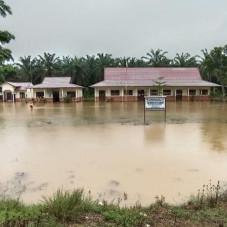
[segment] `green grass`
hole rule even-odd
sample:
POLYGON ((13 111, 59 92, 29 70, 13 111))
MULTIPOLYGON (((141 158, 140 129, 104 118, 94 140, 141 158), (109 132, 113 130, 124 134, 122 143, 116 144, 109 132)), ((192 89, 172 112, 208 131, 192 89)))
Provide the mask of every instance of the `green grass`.
POLYGON ((93 209, 96 203, 92 201, 90 197, 85 197, 82 189, 78 189, 71 192, 59 190, 52 196, 54 197, 48 197, 50 198, 43 197, 44 199, 43 208, 44 206, 44 212, 53 217, 58 221, 62 223, 77 221, 79 220, 81 214, 88 212, 93 209))
POLYGON ((118 204, 108 203, 104 200, 101 204, 97 201, 93 200, 89 195, 87 196, 82 189, 77 189, 70 192, 68 191, 59 190, 50 197, 43 197, 43 201, 39 204, 33 205, 26 205, 17 200, 9 199, 0 200, 0 226, 68 226, 72 225, 87 226, 144 226, 148 225, 153 226, 159 225, 168 226, 209 225, 218 225, 223 226, 227 225, 227 191, 220 191, 219 184, 215 186, 211 185, 206 186, 195 196, 190 199, 187 203, 175 206, 166 203, 164 197, 158 198, 155 203, 145 207, 138 204, 131 207, 122 207, 118 204))

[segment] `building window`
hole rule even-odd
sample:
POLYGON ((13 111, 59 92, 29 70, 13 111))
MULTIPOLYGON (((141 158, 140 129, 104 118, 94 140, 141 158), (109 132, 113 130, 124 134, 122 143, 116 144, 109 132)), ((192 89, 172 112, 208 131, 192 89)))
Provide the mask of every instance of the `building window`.
POLYGON ((111 96, 119 96, 120 95, 120 91, 118 90, 111 90, 111 96))
POLYGON ((2 87, 0 87, 0 92, 2 92, 2 87))
POLYGON ((196 94, 196 90, 194 89, 189 89, 189 96, 195 96, 196 94))
POLYGON ((163 90, 163 95, 168 95, 166 96, 171 95, 171 90, 163 90))
POLYGON ((36 98, 44 98, 44 92, 36 92, 36 98))
POLYGON ((67 91, 67 96, 68 96, 72 98, 76 97, 76 92, 74 91, 67 91))
POLYGON ((125 95, 132 96, 133 94, 133 90, 124 90, 124 95, 127 96, 125 95))
POLYGON ((51 90, 47 90, 46 94, 47 94, 49 98, 52 98, 53 91, 51 90))
POLYGON ((158 90, 150 90, 150 94, 151 96, 155 96, 158 95, 158 90))
POLYGON ((208 95, 208 90, 206 89, 202 89, 201 91, 200 89, 200 94, 203 95, 208 95))
POLYGON ((25 98, 25 92, 20 92, 20 97, 21 99, 25 98))

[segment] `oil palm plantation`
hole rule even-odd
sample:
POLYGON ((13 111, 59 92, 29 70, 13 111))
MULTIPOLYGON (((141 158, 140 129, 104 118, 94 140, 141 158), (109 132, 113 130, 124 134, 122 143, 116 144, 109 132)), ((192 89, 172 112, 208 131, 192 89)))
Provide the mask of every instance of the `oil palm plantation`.
POLYGON ((198 65, 197 59, 195 59, 199 56, 192 56, 188 53, 180 53, 182 54, 177 53, 175 58, 173 60, 173 66, 180 67, 197 67, 198 65))
POLYGON ((81 85, 86 85, 86 73, 83 67, 82 68, 82 63, 80 59, 79 60, 76 56, 73 58, 71 58, 67 56, 68 57, 63 57, 62 61, 61 62, 62 73, 63 75, 71 77, 73 83, 81 85))
POLYGON ((104 79, 104 69, 105 67, 109 67, 114 66, 114 59, 113 59, 111 54, 108 54, 98 53, 96 58, 95 59, 95 69, 96 73, 95 78, 96 81, 100 81, 104 79))
POLYGON ((147 56, 142 57, 143 60, 147 60, 146 61, 149 66, 156 67, 168 67, 170 64, 171 60, 166 57, 166 54, 169 53, 160 49, 156 50, 156 51, 152 49, 151 48, 150 52, 147 53, 147 56))
POLYGON ((96 75, 96 60, 94 55, 90 56, 91 55, 86 55, 86 57, 82 58, 81 59, 81 60, 83 64, 84 69, 87 75, 88 75, 87 86, 91 86, 90 85, 95 83, 98 82, 96 75))
POLYGON ((218 82, 221 84, 222 88, 222 93, 224 97, 225 95, 225 88, 227 85, 227 45, 223 47, 217 47, 213 48, 209 53, 206 49, 202 51, 203 55, 200 67, 202 73, 204 77, 205 78, 213 82, 218 82))
POLYGON ((44 70, 44 74, 49 77, 55 76, 58 71, 59 71, 60 67, 60 61, 59 57, 56 57, 56 54, 44 53, 44 55, 43 56, 39 55, 39 59, 41 64, 42 65, 44 70))
POLYGON ((32 59, 31 56, 26 56, 28 57, 20 57, 19 60, 20 63, 16 63, 17 66, 19 66, 20 72, 19 72, 21 75, 21 79, 24 81, 29 81, 33 83, 34 81, 34 76, 36 69, 36 67, 37 59, 32 59))

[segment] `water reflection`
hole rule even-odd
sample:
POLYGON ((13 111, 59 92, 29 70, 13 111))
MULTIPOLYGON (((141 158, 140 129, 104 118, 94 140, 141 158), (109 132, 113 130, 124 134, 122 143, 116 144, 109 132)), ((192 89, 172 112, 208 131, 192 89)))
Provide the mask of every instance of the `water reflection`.
POLYGON ((144 204, 154 200, 155 195, 164 195, 168 201, 180 201, 212 179, 214 183, 218 180, 226 181, 227 161, 226 125, 227 119, 226 113, 227 109, 226 104, 220 103, 168 103, 167 110, 167 123, 163 122, 163 112, 147 112, 147 121, 149 125, 143 125, 143 103, 97 103, 87 102, 74 104, 37 104, 32 112, 26 104, 18 103, 14 104, 10 103, 0 104, 0 184, 4 186, 8 182, 21 190, 26 186, 26 190, 21 192, 24 201, 31 202, 39 200, 42 194, 50 194, 63 185, 67 189, 78 187, 84 187, 86 191, 91 190, 93 195, 97 198, 113 199, 119 197, 124 200, 126 192, 127 199, 126 203, 133 203, 139 200, 144 204), (18 185, 18 181, 14 180, 17 173, 24 173, 24 178, 20 180, 22 186, 18 185))
POLYGON ((209 142, 211 146, 211 150, 213 151, 222 152, 226 152, 227 154, 227 140, 226 142, 227 134, 227 124, 225 123, 207 123, 201 125, 201 130, 205 141, 209 142))
POLYGON ((155 124, 154 126, 150 127, 145 127, 144 132, 146 142, 149 143, 153 144, 154 143, 162 144, 165 140, 165 131, 166 127, 165 126, 167 125, 163 124, 155 124))

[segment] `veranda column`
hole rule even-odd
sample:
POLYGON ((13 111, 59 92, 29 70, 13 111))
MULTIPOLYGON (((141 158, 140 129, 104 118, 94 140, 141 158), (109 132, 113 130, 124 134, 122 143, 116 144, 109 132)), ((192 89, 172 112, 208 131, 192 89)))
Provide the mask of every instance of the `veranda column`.
POLYGON ((187 96, 189 102, 189 87, 187 90, 187 96))
POLYGON ((62 99, 63 101, 64 97, 64 89, 62 87, 61 91, 62 95, 61 93, 62 99))
MULTIPOLYGON (((124 88, 121 88, 121 93, 122 101, 124 101, 124 88)), ((126 95, 127 95, 127 94, 126 93, 126 95)))
POLYGON ((14 97, 14 92, 12 92, 12 94, 13 104, 15 102, 14 97))
POLYGON ((99 100, 99 96, 98 93, 99 95, 98 90, 96 87, 94 90, 95 100, 95 102, 99 100))
POLYGON ((78 101, 79 93, 77 88, 75 91, 76 98, 75 101, 78 101))

